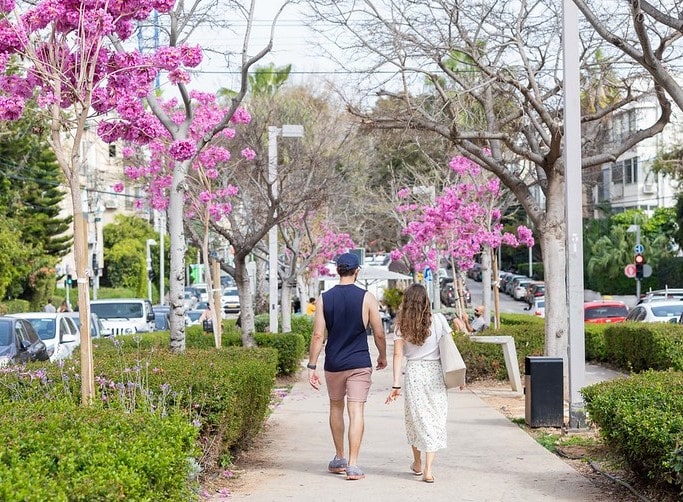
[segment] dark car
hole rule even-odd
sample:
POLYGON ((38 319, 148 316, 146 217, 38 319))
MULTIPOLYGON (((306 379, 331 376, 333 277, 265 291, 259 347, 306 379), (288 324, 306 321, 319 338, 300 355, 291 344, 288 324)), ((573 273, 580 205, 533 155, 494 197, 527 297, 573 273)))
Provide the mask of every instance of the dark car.
POLYGON ((10 317, 0 317, 0 366, 10 363, 22 363, 32 361, 45 361, 49 360, 49 355, 45 343, 39 338, 30 322, 23 319, 10 317))
MULTIPOLYGON (((452 283, 450 283, 442 286, 440 290, 440 296, 442 305, 448 307, 454 307, 456 303, 456 299, 457 297, 455 289, 452 283)), ((465 306, 471 306, 471 294, 468 288, 465 285, 465 306)))
POLYGON ((156 305, 152 307, 155 314, 155 331, 166 331, 170 330, 170 306, 164 305, 156 305))

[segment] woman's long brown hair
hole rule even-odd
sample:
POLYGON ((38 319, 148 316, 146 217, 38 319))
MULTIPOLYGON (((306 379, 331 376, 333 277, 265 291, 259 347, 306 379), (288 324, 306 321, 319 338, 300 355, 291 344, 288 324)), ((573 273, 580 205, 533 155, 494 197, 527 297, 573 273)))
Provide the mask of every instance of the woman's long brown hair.
POLYGON ((404 340, 415 345, 421 346, 430 334, 431 318, 432 317, 429 299, 425 288, 419 284, 414 284, 405 290, 402 301, 397 316, 397 326, 404 340))

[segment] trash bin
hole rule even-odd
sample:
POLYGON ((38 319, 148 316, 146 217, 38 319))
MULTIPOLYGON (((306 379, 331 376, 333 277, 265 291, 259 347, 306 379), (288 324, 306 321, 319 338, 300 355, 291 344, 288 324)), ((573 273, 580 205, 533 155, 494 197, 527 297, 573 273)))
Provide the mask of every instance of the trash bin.
POLYGON ((525 361, 525 422, 531 427, 562 427, 564 419, 563 358, 536 356, 526 356, 525 361))

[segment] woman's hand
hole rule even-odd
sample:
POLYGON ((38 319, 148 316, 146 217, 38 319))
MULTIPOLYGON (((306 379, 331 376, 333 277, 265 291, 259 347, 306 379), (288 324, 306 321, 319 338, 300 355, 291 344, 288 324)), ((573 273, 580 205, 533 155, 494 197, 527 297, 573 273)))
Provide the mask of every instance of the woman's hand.
POLYGON ((392 389, 385 402, 385 404, 389 404, 397 399, 400 395, 400 389, 392 389))

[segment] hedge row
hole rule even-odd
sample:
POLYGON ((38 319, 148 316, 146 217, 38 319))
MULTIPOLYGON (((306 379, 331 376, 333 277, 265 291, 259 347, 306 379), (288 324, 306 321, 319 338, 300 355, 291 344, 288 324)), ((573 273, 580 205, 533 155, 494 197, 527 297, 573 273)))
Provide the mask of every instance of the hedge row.
POLYGON ((649 371, 626 378, 593 385, 582 390, 589 416, 600 428, 600 432, 610 446, 624 455, 633 471, 639 474, 652 483, 681 494, 683 489, 683 372, 668 371, 659 372, 649 371))
POLYGON ((23 417, 23 423, 14 426, 10 417, 6 423, 4 445, 8 445, 0 455, 0 491, 13 485, 4 483, 6 478, 18 484, 23 469, 30 474, 30 485, 39 485, 49 491, 54 483, 63 484, 62 478, 72 480, 63 488, 69 492, 48 497, 40 490, 36 498, 0 495, 1 500, 185 500, 200 467, 214 468, 227 463, 235 450, 243 448, 260 430, 267 415, 277 369, 277 351, 273 349, 232 347, 208 350, 188 348, 184 354, 175 354, 158 345, 163 335, 150 334, 117 340, 97 341, 94 347, 96 385, 94 405, 81 412, 78 354, 62 366, 34 364, 25 367, 5 368, 0 375, 0 410, 17 409, 17 422, 23 417), (84 426, 82 434, 68 424, 89 419, 92 427, 84 426), (112 457, 131 464, 131 469, 118 468, 112 457), (100 442, 111 457, 97 458, 100 442), (46 450, 43 454, 35 456, 26 447, 46 450), (82 442, 83 453, 67 453, 82 442), (44 436, 31 436, 34 425, 44 436), (108 463, 114 466, 106 473, 102 466, 108 463), (41 407, 44 403, 55 403, 55 408, 41 407), (146 420, 151 424, 143 428, 137 424, 146 420), (139 455, 140 461, 130 460, 129 455, 139 455), (111 427, 102 427, 100 422, 112 422, 111 427), (164 476, 157 469, 173 470, 164 476), (182 465, 178 466, 177 457, 182 458, 182 465), (145 469, 142 465, 145 461, 151 464, 145 469), (106 488, 106 496, 97 495, 106 488), (147 443, 146 447, 138 447, 138 443, 147 443), (43 471, 42 477, 33 472, 43 471), (97 461, 85 462, 90 457, 97 461))
POLYGON ((32 502, 53 501, 78 501, 155 500, 186 501, 195 497, 191 459, 197 455, 197 429, 181 415, 164 416, 140 412, 124 414, 117 410, 94 407, 84 408, 68 400, 52 401, 43 400, 36 402, 27 401, 1 404, 0 409, 3 419, 3 426, 0 430, 0 442, 4 445, 0 454, 0 500, 32 502))
MULTIPOLYGON (((524 373, 524 361, 526 356, 536 356, 543 355, 545 337, 543 320, 524 314, 501 315, 501 327, 497 330, 488 330, 485 335, 512 336, 515 342, 520 373, 524 373)), ((467 365, 467 377, 469 381, 481 379, 494 378, 505 380, 508 376, 502 350, 500 345, 479 343, 471 340, 469 336, 464 334, 455 334, 455 342, 467 365)))

